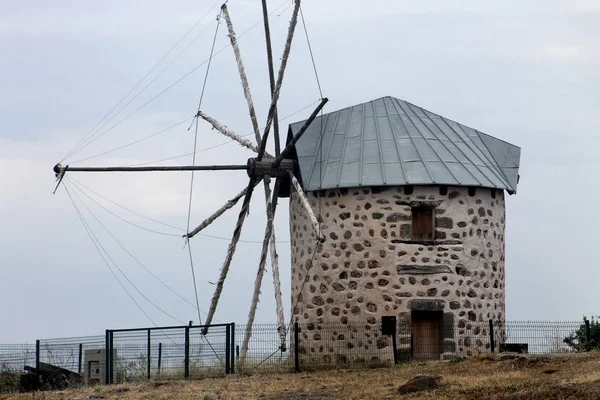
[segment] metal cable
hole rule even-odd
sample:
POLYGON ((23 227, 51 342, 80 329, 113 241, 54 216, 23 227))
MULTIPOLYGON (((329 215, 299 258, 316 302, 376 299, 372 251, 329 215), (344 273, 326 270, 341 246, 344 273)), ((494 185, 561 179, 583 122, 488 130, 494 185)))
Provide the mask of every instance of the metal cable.
MULTIPOLYGON (((209 60, 205 60, 205 61, 193 68, 173 83, 164 89, 127 115, 109 128, 104 131, 91 141, 87 143, 84 147, 87 147, 91 142, 96 140, 110 131, 135 114, 156 99, 181 82, 187 78, 203 66, 209 62, 209 60)), ((263 21, 261 20, 253 25, 239 36, 238 39, 242 37, 259 25, 263 21)), ((214 53, 214 57, 215 57, 231 45, 229 43, 214 53)), ((78 150, 66 156, 65 156, 61 162, 68 157, 73 155, 83 149, 81 146, 78 150)), ((288 2, 286 2, 273 11, 271 14, 282 7, 288 2)))
MULTIPOLYGON (((162 159, 152 161, 138 164, 129 165, 129 167, 132 167, 148 165, 165 161, 168 161, 189 156, 194 153, 186 153, 181 155, 162 159)), ((235 142, 235 140, 230 140, 196 151, 195 153, 198 154, 198 153, 214 149, 230 143, 235 142)), ((290 114, 283 118, 278 120, 281 121, 288 119, 297 114, 311 107, 315 104, 322 100, 316 100, 316 101, 291 114, 290 114)), ((251 132, 241 136, 242 137, 246 137, 255 133, 251 132)))
MULTIPOLYGON (((212 61, 218 32, 220 24, 221 13, 220 11, 217 21, 208 63, 202 87, 200 98, 199 100, 197 113, 199 112, 202 104, 212 61)), ((195 296, 198 312, 199 323, 201 326, 202 322, 200 311, 197 286, 191 243, 189 243, 189 239, 186 239, 193 281, 195 296)), ((189 232, 193 195, 194 175, 194 171, 191 171, 190 191, 186 232, 189 232)), ((194 143, 192 161, 192 166, 195 166, 197 142, 198 130, 198 118, 196 117, 195 131, 194 136, 194 143)))
MULTIPOLYGON (((129 278, 122 270, 110 255, 99 240, 95 234, 91 231, 92 235, 95 237, 98 244, 103 251, 114 266, 137 292, 147 301, 158 310, 167 316, 180 323, 185 324, 185 323, 164 310, 147 297, 129 278)), ((79 196, 76 192, 73 192, 75 196, 98 223, 103 226, 97 218, 85 203, 79 196)), ((68 185, 70 183, 64 182, 68 185)))
POLYGON ((122 221, 130 225, 140 229, 146 231, 157 234, 167 236, 177 237, 181 237, 181 234, 175 234, 162 232, 143 227, 132 222, 127 220, 124 218, 114 213, 99 203, 85 192, 81 192, 98 206, 110 214, 122 221))
MULTIPOLYGON (((136 257, 116 238, 96 216, 92 214, 94 218, 98 223, 117 243, 128 255, 132 258, 147 272, 160 283, 166 288, 178 297, 196 309, 196 306, 178 293, 163 281, 151 271, 136 257)), ((71 184, 80 192, 85 194, 83 190, 79 187, 76 184, 72 179, 68 178, 70 184, 71 184)))
POLYGON ((305 21, 302 10, 302 8, 300 5, 300 13, 303 26, 304 29, 307 42, 310 55, 312 62, 315 75, 320 94, 321 98, 323 98, 323 95, 321 86, 314 57, 311 44, 308 33, 305 21))
MULTIPOLYGON (((100 194, 71 177, 67 177, 68 180, 80 187, 111 203, 120 208, 133 214, 148 220, 180 231, 185 232, 186 230, 182 228, 162 222, 134 211, 100 194)), ((144 230, 169 236, 182 236, 179 234, 173 234, 163 233, 145 228, 131 222, 113 213, 101 205, 82 190, 82 192, 96 204, 117 218, 129 224, 144 230)), ((199 236, 226 241, 230 241, 230 238, 202 233, 198 233, 199 236)), ((244 240, 240 239, 240 242, 245 243, 258 244, 262 244, 262 241, 254 240, 244 240)), ((289 241, 279 241, 276 243, 289 243, 289 241)))
POLYGON ((122 149, 128 147, 146 140, 168 131, 180 125, 189 120, 189 118, 187 118, 169 127, 159 131, 151 134, 140 139, 130 142, 126 144, 110 150, 91 156, 74 161, 69 163, 70 165, 96 158, 104 155, 109 154, 122 149))
POLYGON ((128 296, 148 319, 152 324, 156 326, 156 324, 148 314, 144 310, 127 289, 119 279, 105 258, 104 255, 96 243, 90 229, 75 202, 71 196, 67 186, 65 184, 65 190, 80 219, 94 246, 100 255, 106 265, 109 269, 111 273, 128 296))
MULTIPOLYGON (((68 157, 74 154, 73 151, 84 142, 109 115, 142 83, 177 47, 204 19, 220 1, 218 1, 202 16, 174 46, 149 70, 119 101, 116 105, 112 107, 81 140, 65 155, 61 161, 62 162, 68 157)), ((200 35, 198 34, 194 40, 200 35)), ((164 71, 163 69, 159 75, 164 71)))

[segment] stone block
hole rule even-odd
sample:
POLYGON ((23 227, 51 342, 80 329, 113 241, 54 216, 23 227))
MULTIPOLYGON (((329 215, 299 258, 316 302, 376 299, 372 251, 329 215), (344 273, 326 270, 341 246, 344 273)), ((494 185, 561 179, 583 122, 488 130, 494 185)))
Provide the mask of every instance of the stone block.
POLYGON ((408 301, 407 306, 409 310, 416 311, 440 311, 444 310, 445 306, 445 301, 441 300, 436 300, 415 299, 408 301))
POLYGON ((442 265, 397 265, 396 267, 399 275, 428 275, 433 274, 452 273, 452 270, 448 266, 442 265))

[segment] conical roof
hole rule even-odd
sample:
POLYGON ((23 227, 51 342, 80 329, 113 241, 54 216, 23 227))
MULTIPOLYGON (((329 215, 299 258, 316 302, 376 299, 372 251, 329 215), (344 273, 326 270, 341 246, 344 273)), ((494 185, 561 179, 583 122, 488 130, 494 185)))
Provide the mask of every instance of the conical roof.
MULTIPOLYGON (((394 97, 384 97, 326 114, 316 119, 295 146, 303 187, 307 191, 336 188, 366 186, 431 185, 474 186, 503 189, 516 194, 520 156, 520 148, 508 143, 394 97)), ((304 121, 289 125, 288 137, 299 131, 304 121)))

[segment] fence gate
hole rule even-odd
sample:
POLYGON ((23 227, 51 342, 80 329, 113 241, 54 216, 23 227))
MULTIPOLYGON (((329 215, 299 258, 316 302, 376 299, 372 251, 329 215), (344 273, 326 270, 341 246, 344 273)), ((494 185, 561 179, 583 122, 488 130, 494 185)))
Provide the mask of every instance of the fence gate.
POLYGON ((235 372, 234 350, 235 346, 235 324, 224 324, 126 329, 106 330, 105 375, 103 382, 116 383, 148 379, 171 379, 219 377, 235 372))

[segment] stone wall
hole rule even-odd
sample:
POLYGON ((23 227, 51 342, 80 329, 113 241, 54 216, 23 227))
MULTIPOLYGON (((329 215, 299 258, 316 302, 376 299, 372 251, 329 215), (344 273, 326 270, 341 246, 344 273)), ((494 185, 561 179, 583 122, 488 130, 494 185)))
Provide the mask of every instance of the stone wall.
MULTIPOLYGON (((292 267, 292 307, 295 321, 300 323, 349 325, 364 323, 375 328, 383 315, 397 315, 402 323, 410 325, 411 310, 428 309, 442 310, 445 326, 456 326, 458 331, 445 335, 445 351, 469 354, 485 351, 489 345, 484 322, 492 319, 503 323, 505 312, 504 236, 505 228, 504 191, 483 188, 416 186, 412 187, 367 187, 329 190, 307 193, 312 207, 318 214, 326 241, 318 245, 307 214, 295 192, 290 197, 290 216, 292 267), (411 206, 435 206, 435 240, 431 242, 412 242, 411 206)), ((377 331, 359 340, 362 346, 374 346, 377 341, 377 331)), ((304 331, 303 338, 312 340, 311 332, 304 331)), ((355 342, 347 346, 357 347, 355 342)))

